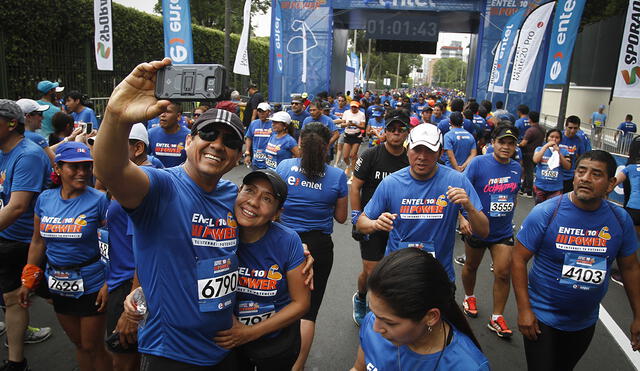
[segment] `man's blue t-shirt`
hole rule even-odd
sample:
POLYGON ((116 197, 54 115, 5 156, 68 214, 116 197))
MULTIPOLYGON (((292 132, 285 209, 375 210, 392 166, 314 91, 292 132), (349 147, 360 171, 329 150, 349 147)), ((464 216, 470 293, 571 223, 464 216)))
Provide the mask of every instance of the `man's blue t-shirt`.
POLYGON ((304 232, 318 230, 330 235, 333 231, 333 219, 335 207, 337 200, 347 196, 348 192, 347 181, 345 174, 341 169, 326 165, 324 175, 315 181, 308 179, 301 168, 301 161, 298 157, 281 161, 276 171, 288 185, 288 195, 284 205, 284 210, 281 215, 281 223, 297 232, 304 232))
POLYGON ((637 127, 635 123, 626 121, 621 123, 620 124, 617 129, 622 131, 624 135, 631 133, 636 133, 637 129, 637 127))
POLYGON ((218 331, 229 329, 232 325, 232 317, 235 300, 232 281, 237 280, 237 259, 236 255, 238 230, 233 211, 238 187, 230 181, 220 180, 213 191, 205 192, 186 173, 183 167, 160 169, 141 167, 150 180, 149 191, 142 202, 136 209, 127 211, 133 224, 134 252, 137 274, 147 300, 148 316, 145 326, 140 329, 138 336, 140 352, 201 366, 215 365, 227 356, 229 351, 220 347, 212 340, 218 331))
POLYGON ((31 131, 25 130, 24 135, 26 139, 28 139, 44 149, 45 148, 49 147, 48 141, 43 137, 41 135, 31 131))
POLYGON ((458 166, 462 165, 471 154, 471 150, 476 147, 476 143, 474 137, 466 130, 462 128, 451 128, 444 136, 444 147, 443 158, 446 166, 453 167, 449 158, 446 152, 448 150, 452 150, 458 166))
POLYGON ((640 164, 631 164, 622 169, 622 171, 629 180, 631 189, 628 202, 626 206, 630 208, 636 209, 640 209, 640 164))
POLYGON ((490 370, 489 361, 469 337, 450 325, 453 332, 451 342, 445 347, 443 351, 431 354, 418 354, 405 345, 398 346, 385 338, 379 333, 374 330, 375 315, 371 312, 365 316, 360 329, 360 344, 364 353, 365 370, 391 370, 395 371, 408 370, 441 370, 474 371, 490 370))
MULTIPOLYGON (((444 118, 438 123, 438 127, 442 133, 444 135, 454 128, 451 126, 449 117, 444 117, 443 115, 444 118)), ((473 121, 465 118, 463 119, 462 128, 464 129, 468 132, 473 135, 475 134, 475 126, 473 123, 473 121)))
POLYGON ((110 292, 119 286, 124 282, 133 278, 135 270, 132 233, 128 233, 130 226, 130 221, 129 217, 124 209, 114 198, 110 203, 108 208, 107 215, 108 243, 109 241, 108 266, 109 268, 106 281, 110 292))
POLYGON ((265 162, 266 158, 265 150, 272 133, 272 124, 271 120, 264 121, 257 119, 252 121, 246 132, 246 138, 252 139, 252 166, 258 169, 262 169, 267 167, 265 162))
POLYGON ((588 152, 592 150, 592 147, 590 139, 586 134, 585 132, 580 129, 579 129, 576 134, 576 136, 577 136, 583 141, 585 152, 588 152))
POLYGON ((46 105, 50 108, 42 112, 43 118, 41 125, 41 127, 38 131, 42 136, 47 137, 55 131, 52 124, 52 118, 56 113, 61 112, 60 108, 49 102, 44 100, 38 100, 37 103, 41 105, 46 105))
MULTIPOLYGON (((348 105, 345 105, 345 106, 341 108, 336 104, 335 108, 333 109, 331 113, 337 117, 338 119, 342 119, 342 117, 344 112, 350 109, 348 105)), ((343 135, 345 128, 340 125, 339 125, 337 126, 336 126, 339 133, 343 135)))
POLYGON ((327 116, 323 114, 323 116, 322 114, 318 120, 317 120, 312 117, 311 116, 306 118, 303 123, 302 128, 306 125, 313 122, 319 122, 325 126, 328 127, 330 132, 332 133, 337 130, 338 130, 333 121, 332 119, 327 116))
POLYGON ((297 146, 296 140, 290 135, 286 134, 282 137, 278 138, 277 133, 272 133, 271 137, 268 140, 265 151, 265 163, 267 168, 275 170, 280 162, 293 157, 292 149, 297 146))
POLYGON ((239 274, 235 312, 240 322, 249 325, 255 324, 279 311, 291 302, 287 280, 287 273, 304 263, 304 251, 301 240, 296 232, 278 223, 271 223, 267 232, 261 239, 253 243, 240 243, 237 252, 239 263, 239 274))
MULTIPOLYGON (((442 116, 438 117, 434 115, 432 115, 431 118, 431 123, 437 125, 443 120, 447 118, 445 115, 440 115, 442 116)), ((447 124, 447 128, 449 125, 450 124, 447 124)))
POLYGON ((531 127, 530 122, 528 117, 522 117, 518 119, 517 119, 515 123, 515 127, 519 130, 519 135, 518 139, 521 141, 527 129, 531 127))
POLYGON ((594 126, 599 127, 604 127, 606 122, 607 115, 606 114, 597 112, 593 112, 592 117, 592 121, 594 126))
POLYGON ((158 168, 164 168, 164 166, 162 162, 159 159, 152 155, 147 155, 148 162, 149 161, 152 165, 153 167, 158 168))
POLYGON ((365 207, 364 212, 370 219, 375 220, 385 211, 397 215, 388 240, 385 255, 405 247, 417 247, 433 254, 446 270, 451 281, 455 279, 452 258, 455 239, 455 229, 457 222, 458 212, 462 209, 459 205, 449 202, 446 195, 449 186, 464 188, 476 210, 482 210, 482 204, 476 192, 468 179, 464 174, 444 166, 438 166, 437 171, 433 177, 425 181, 414 179, 410 172, 410 167, 403 168, 384 178, 365 207))
POLYGON ((582 139, 577 135, 571 138, 567 136, 563 133, 559 148, 566 150, 569 158, 571 162, 571 168, 568 170, 563 168, 562 171, 563 176, 563 180, 573 179, 577 160, 579 156, 586 152, 584 143, 582 139))
MULTIPOLYGON (((379 121, 378 122, 376 118, 371 118, 368 122, 368 126, 381 135, 385 132, 385 127, 386 127, 384 118, 383 117, 381 121, 379 121)), ((381 143, 380 137, 378 136, 369 136, 369 146, 371 147, 377 145, 381 143)))
POLYGON ((302 124, 306 118, 310 116, 309 112, 305 110, 302 110, 302 112, 298 114, 295 113, 291 110, 287 111, 291 118, 291 122, 290 124, 294 128, 294 132, 293 136, 297 141, 302 125, 302 124))
MULTIPOLYGON (((520 147, 516 147, 514 155, 512 158, 518 162, 520 162, 522 159, 523 158, 522 151, 520 147)), ((490 154, 494 153, 494 149, 491 143, 488 143, 485 148, 486 148, 485 154, 490 154)))
POLYGON ((474 157, 463 173, 468 177, 480 199, 482 203, 483 210, 489 221, 489 235, 485 238, 479 238, 484 241, 495 242, 513 236, 512 222, 515 210, 517 194, 521 181, 522 169, 519 163, 511 159, 508 164, 503 164, 497 161, 493 154, 474 157))
POLYGON ((490 127, 488 127, 486 120, 479 115, 475 114, 472 121, 476 129, 476 135, 478 138, 482 136, 485 136, 492 131, 490 127))
POLYGON ((99 128, 99 123, 96 116, 94 110, 88 107, 84 107, 84 109, 78 113, 74 112, 71 112, 71 116, 72 116, 75 122, 79 122, 92 123, 93 129, 96 130, 99 128))
POLYGON ((39 193, 43 190, 51 172, 50 160, 38 145, 29 140, 23 139, 8 153, 0 152, 0 208, 4 207, 9 204, 12 192, 26 191, 35 193, 26 211, 12 224, 0 232, 0 238, 27 243, 31 242, 33 231, 33 218, 34 206, 39 193))
POLYGON ((631 218, 625 210, 603 199, 599 208, 594 211, 583 210, 574 205, 566 194, 536 205, 525 219, 516 239, 535 256, 529 274, 528 290, 532 309, 538 320, 556 329, 563 331, 579 331, 595 324, 598 319, 599 305, 608 288, 611 263, 617 258, 634 254, 637 248, 637 238, 631 218))
MULTIPOLYGON (((39 195, 35 207, 35 213, 40 219, 40 234, 46 245, 46 254, 48 263, 59 267, 79 265, 92 259, 100 254, 97 229, 106 221, 106 215, 109 202, 105 194, 88 186, 81 195, 71 199, 66 200, 61 197, 61 188, 57 188, 46 190, 39 195)), ((89 294, 100 290, 105 281, 104 265, 98 260, 91 264, 79 269, 84 283, 84 293, 89 294)), ((47 279, 52 271, 47 269, 47 279)))
POLYGON ((426 101, 422 103, 418 102, 414 104, 413 104, 412 108, 413 112, 415 112, 419 117, 422 113, 422 111, 429 107, 428 103, 426 101))
POLYGON ((186 155, 185 146, 186 136, 190 134, 189 130, 181 126, 180 126, 178 132, 169 135, 162 127, 156 127, 148 131, 149 141, 149 148, 150 154, 160 160, 165 168, 177 166, 186 161, 186 155))
MULTIPOLYGON (((548 166, 548 161, 552 155, 551 149, 547 148, 541 160, 536 166, 534 186, 544 191, 551 192, 559 191, 563 189, 563 185, 562 166, 560 165, 552 170, 548 166)), ((565 148, 560 148, 560 152, 564 157, 568 156, 568 153, 565 148)), ((534 153, 543 150, 541 146, 536 148, 534 153)))

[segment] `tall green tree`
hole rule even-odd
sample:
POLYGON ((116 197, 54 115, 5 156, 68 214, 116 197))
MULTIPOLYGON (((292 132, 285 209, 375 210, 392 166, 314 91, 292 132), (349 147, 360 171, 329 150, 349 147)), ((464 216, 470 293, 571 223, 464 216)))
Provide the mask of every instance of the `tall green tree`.
POLYGON ((446 88, 455 88, 460 89, 464 88, 465 84, 467 64, 463 61, 457 58, 443 58, 436 61, 433 74, 432 83, 435 86, 446 88))
MULTIPOLYGON (((224 30, 224 20, 225 0, 190 0, 190 10, 192 19, 192 23, 206 27, 224 30)), ((232 7, 231 33, 241 34, 243 23, 243 15, 244 1, 240 0, 232 0, 232 7)), ((271 0, 252 0, 252 16, 265 13, 271 6, 271 0)), ((162 4, 161 0, 157 0, 154 10, 158 14, 162 15, 162 4)))

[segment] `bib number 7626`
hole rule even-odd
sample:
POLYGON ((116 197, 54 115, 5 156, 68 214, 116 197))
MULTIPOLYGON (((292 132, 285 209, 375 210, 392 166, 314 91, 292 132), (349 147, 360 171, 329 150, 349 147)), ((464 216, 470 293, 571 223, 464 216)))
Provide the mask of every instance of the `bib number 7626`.
POLYGON ((216 277, 198 280, 199 299, 213 299, 220 298, 233 292, 236 290, 238 279, 238 272, 234 271, 227 274, 216 277))

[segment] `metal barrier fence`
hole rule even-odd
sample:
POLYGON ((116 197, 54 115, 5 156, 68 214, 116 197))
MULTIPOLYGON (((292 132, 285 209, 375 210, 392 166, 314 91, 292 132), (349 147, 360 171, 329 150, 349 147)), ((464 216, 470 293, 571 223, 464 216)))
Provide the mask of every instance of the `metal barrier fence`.
MULTIPOLYGON (((625 134, 623 131, 613 128, 603 127, 593 127, 587 124, 582 124, 581 128, 589 138, 591 142, 592 149, 598 149, 622 156, 627 156, 629 151, 630 145, 633 140, 640 135, 632 133, 625 134)), ((542 115, 540 125, 546 130, 557 127, 557 116, 549 115, 542 115)))

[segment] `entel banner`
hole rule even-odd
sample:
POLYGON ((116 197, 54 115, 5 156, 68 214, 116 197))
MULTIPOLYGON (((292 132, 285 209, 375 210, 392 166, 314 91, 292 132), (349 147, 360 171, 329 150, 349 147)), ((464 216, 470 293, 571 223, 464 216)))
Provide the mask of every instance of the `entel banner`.
POLYGON ((269 101, 274 102, 289 102, 291 95, 307 92, 310 97, 319 92, 329 90, 331 71, 332 43, 333 39, 333 10, 329 0, 310 0, 294 1, 272 0, 272 14, 269 71, 269 101))
POLYGON ((565 84, 569 77, 568 72, 576 38, 586 0, 558 0, 557 8, 555 13, 552 31, 545 75, 545 85, 550 84, 565 84))
POLYGON ((640 62, 639 58, 640 48, 640 0, 630 0, 626 16, 625 28, 620 50, 619 59, 613 95, 615 97, 636 98, 640 98, 640 62))
POLYGON ((510 17, 505 25, 499 42, 495 51, 488 88, 489 92, 504 93, 507 79, 507 74, 512 57, 516 46, 516 42, 519 28, 522 23, 527 8, 523 8, 510 17))
POLYGON ((113 71, 113 45, 112 22, 112 13, 111 0, 94 0, 94 45, 94 49, 97 69, 102 70, 113 71))
POLYGON ((165 56, 172 59, 173 64, 194 64, 193 54, 191 21, 189 0, 162 0, 162 9, 164 34, 165 56))

